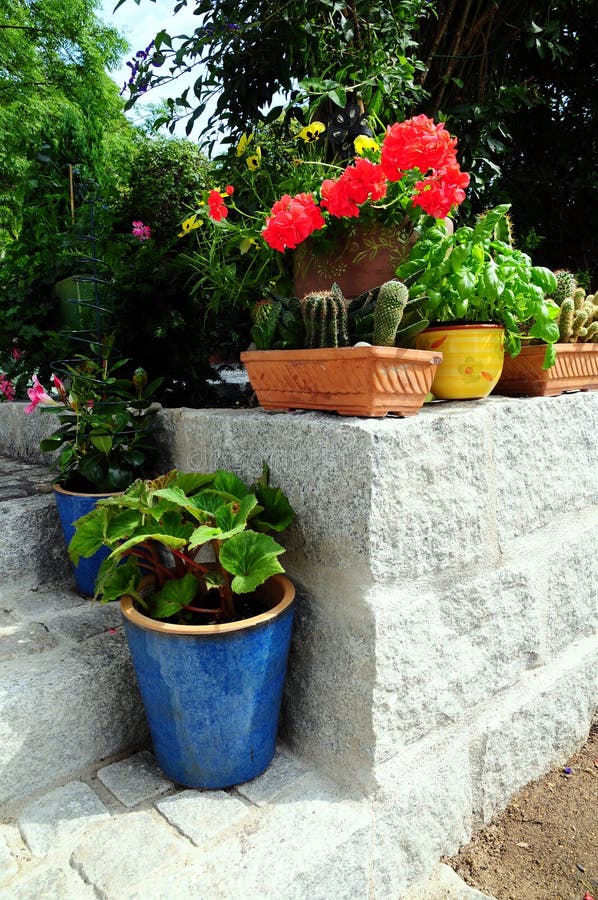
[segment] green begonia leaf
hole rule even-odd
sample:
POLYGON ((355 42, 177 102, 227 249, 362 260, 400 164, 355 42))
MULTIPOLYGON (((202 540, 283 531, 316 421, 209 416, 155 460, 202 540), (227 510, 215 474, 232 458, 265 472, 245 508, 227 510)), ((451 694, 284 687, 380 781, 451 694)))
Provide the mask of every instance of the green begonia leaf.
POLYGON ((96 509, 77 520, 75 524, 76 530, 69 544, 68 549, 69 556, 74 565, 78 564, 80 557, 88 558, 100 549, 104 544, 107 522, 107 512, 102 509, 99 513, 96 509))
POLYGON ((109 522, 106 533, 106 538, 108 542, 113 542, 126 539, 134 533, 137 527, 141 525, 142 519, 141 513, 134 509, 127 509, 118 514, 109 522))
POLYGON ((188 573, 182 578, 168 581, 161 590, 152 596, 151 600, 152 616, 157 619, 164 619, 174 615, 193 600, 200 585, 194 575, 188 573))
POLYGON ((205 543, 214 539, 220 539, 223 531, 218 527, 214 527, 207 525, 202 525, 193 531, 189 539, 189 548, 193 549, 205 543))
POLYGON ((219 557, 221 565, 229 572, 234 575, 231 585, 233 591, 238 594, 251 592, 273 574, 279 573, 284 571, 277 558, 285 550, 271 536, 251 531, 245 531, 232 537, 222 546, 219 557))
POLYGON ((109 558, 115 559, 121 556, 130 549, 152 540, 163 544, 168 547, 177 549, 186 545, 187 541, 183 538, 179 538, 169 535, 161 534, 151 530, 146 532, 139 532, 133 537, 123 543, 113 550, 109 558))
POLYGON ((233 473, 225 470, 219 470, 215 473, 214 482, 214 489, 226 493, 239 500, 250 493, 248 486, 237 476, 233 473))

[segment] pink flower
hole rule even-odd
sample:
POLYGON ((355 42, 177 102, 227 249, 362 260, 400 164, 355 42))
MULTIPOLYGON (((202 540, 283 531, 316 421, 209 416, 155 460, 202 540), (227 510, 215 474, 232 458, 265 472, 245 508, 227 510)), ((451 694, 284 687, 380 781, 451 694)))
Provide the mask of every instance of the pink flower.
POLYGON ((142 221, 137 220, 132 222, 132 235, 137 238, 141 241, 145 241, 151 237, 151 226, 144 225, 142 221))
POLYGON ((32 380, 33 384, 32 388, 27 389, 27 393, 31 401, 32 402, 25 407, 24 412, 27 414, 32 413, 38 404, 51 405, 58 405, 57 402, 52 399, 45 390, 43 386, 39 381, 37 375, 34 375, 32 380))
POLYGON ((15 388, 13 384, 10 380, 4 373, 0 373, 0 394, 2 394, 7 401, 13 401, 15 398, 15 388))

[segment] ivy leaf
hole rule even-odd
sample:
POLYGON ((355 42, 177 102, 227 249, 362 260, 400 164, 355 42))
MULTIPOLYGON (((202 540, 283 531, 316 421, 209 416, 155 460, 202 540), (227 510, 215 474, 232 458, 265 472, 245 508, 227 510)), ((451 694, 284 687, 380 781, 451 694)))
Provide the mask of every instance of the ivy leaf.
POLYGON ((194 599, 200 584, 194 575, 188 573, 182 578, 168 581, 160 591, 153 594, 151 600, 152 616, 157 619, 164 619, 173 616, 194 599))
POLYGON ((245 531, 234 536, 223 545, 220 551, 219 557, 221 565, 229 572, 234 575, 231 585, 233 591, 238 594, 251 592, 273 574, 279 573, 284 571, 277 558, 285 550, 271 536, 251 531, 245 531))

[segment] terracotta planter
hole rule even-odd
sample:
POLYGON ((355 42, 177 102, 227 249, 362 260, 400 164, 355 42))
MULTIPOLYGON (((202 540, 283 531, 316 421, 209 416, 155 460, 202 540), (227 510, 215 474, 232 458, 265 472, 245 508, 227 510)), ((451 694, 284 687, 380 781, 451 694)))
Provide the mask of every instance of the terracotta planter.
POLYGON ((368 225, 362 226, 360 222, 351 234, 344 234, 323 252, 314 251, 314 243, 309 240, 300 245, 294 253, 294 291, 297 298, 315 290, 329 290, 334 282, 338 284, 346 298, 353 298, 368 290, 394 278, 397 266, 405 260, 418 237, 415 231, 400 231, 396 228, 368 225))
POLYGON ((505 355, 503 371, 497 387, 497 393, 513 396, 555 396, 567 391, 590 390, 598 390, 598 344, 594 343, 568 344, 556 344, 557 353, 555 365, 547 370, 541 369, 545 351, 544 345, 525 346, 516 358, 505 355))
POLYGON ((503 367, 504 355, 503 343, 504 333, 502 326, 490 324, 436 326, 425 330, 416 336, 416 346, 423 350, 442 351, 443 359, 430 389, 436 399, 478 399, 487 396, 497 384, 503 367))
POLYGON ((413 415, 417 413, 430 389, 435 372, 442 359, 442 353, 374 346, 341 348, 270 351, 248 351, 241 354, 241 361, 246 365, 250 381, 261 405, 266 409, 305 409, 337 411, 340 415, 382 417, 391 412, 403 416, 413 415))

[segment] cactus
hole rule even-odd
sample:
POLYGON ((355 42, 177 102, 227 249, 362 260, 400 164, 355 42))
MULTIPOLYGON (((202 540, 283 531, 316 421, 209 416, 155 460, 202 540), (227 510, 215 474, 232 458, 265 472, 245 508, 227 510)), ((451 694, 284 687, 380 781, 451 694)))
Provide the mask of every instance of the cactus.
POLYGON ((505 213, 496 224, 494 227, 493 234, 495 240, 499 240, 506 244, 513 249, 514 243, 513 225, 509 213, 505 213))
POLYGON ((552 295, 555 302, 560 306, 565 299, 573 296, 577 287, 577 283, 574 274, 568 270, 564 269, 554 270, 554 274, 557 280, 557 289, 552 295))
POLYGON ((574 303, 573 298, 565 298, 561 304, 559 316, 556 321, 559 328, 559 341, 563 343, 570 342, 573 331, 574 303))
POLYGON ((572 295, 562 301, 556 322, 559 328, 559 341, 565 343, 598 342, 598 306, 596 302, 596 295, 586 295, 582 288, 576 288, 572 295))
POLYGON ((263 350, 272 349, 286 349, 299 347, 303 346, 303 325, 298 298, 287 298, 266 289, 267 298, 256 303, 250 313, 253 324, 251 335, 257 349, 263 350))
POLYGON ((305 344, 306 348, 347 346, 349 344, 347 310, 347 302, 337 284, 333 284, 331 291, 317 291, 309 293, 300 300, 301 313, 305 328, 305 344))
POLYGON ((386 346, 394 346, 397 332, 400 323, 409 297, 408 289, 401 281, 393 280, 383 284, 380 288, 374 311, 374 324, 373 341, 375 345, 386 346))

